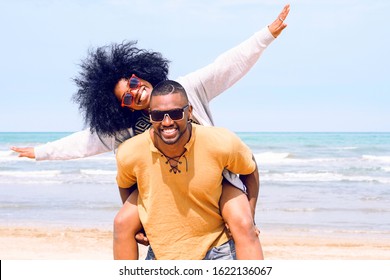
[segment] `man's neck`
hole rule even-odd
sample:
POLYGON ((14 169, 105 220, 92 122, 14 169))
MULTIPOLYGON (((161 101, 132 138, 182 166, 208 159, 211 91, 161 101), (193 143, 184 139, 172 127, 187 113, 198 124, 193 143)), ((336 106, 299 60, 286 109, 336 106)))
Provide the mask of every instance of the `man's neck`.
POLYGON ((190 124, 189 123, 186 127, 185 131, 177 142, 173 144, 167 144, 163 142, 161 138, 154 133, 154 129, 152 127, 151 132, 152 140, 155 147, 159 150, 165 155, 172 158, 173 157, 178 157, 182 155, 185 151, 185 145, 187 144, 191 137, 192 125, 190 124))

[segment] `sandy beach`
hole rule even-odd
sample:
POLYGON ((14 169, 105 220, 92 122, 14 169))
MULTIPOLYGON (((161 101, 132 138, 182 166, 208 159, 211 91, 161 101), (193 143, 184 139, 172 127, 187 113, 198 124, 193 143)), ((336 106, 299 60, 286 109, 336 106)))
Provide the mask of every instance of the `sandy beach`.
MULTIPOLYGON (((112 259, 112 232, 95 229, 71 228, 52 228, 0 227, 0 259, 7 260, 25 260, 54 259, 73 260, 77 259, 92 260, 96 259, 107 260, 112 259)), ((278 231, 279 232, 262 231, 261 237, 265 258, 271 260, 390 260, 390 239, 381 239, 370 237, 353 236, 311 235, 299 233, 278 231)), ((146 247, 140 246, 140 258, 144 260, 146 247)))

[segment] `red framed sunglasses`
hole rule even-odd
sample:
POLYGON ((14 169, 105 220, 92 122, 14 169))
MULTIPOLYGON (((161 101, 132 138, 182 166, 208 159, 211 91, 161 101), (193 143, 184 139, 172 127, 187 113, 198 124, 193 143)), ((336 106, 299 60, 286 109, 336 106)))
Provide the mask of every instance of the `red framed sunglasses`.
MULTIPOLYGON (((122 99, 121 106, 124 107, 131 107, 133 104, 134 106, 135 98, 135 97, 133 93, 131 92, 127 92, 123 94, 122 99)), ((134 74, 132 74, 132 75, 128 80, 128 86, 130 90, 131 91, 139 89, 141 86, 141 82, 139 78, 134 74)))

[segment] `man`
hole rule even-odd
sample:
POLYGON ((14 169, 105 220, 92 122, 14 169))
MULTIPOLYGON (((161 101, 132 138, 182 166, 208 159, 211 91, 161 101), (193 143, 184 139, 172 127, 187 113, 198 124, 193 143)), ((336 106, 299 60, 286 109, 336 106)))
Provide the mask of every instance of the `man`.
POLYGON ((150 120, 153 126, 144 133, 135 137, 119 146, 117 154, 117 183, 120 188, 129 188, 138 183, 138 208, 141 221, 157 259, 235 259, 234 243, 225 232, 224 222, 220 213, 219 201, 222 191, 222 173, 225 168, 234 173, 247 175, 258 172, 250 150, 238 137, 225 129, 220 128, 199 126, 190 122, 192 110, 185 90, 178 82, 167 80, 156 85, 151 93, 150 104, 150 120))

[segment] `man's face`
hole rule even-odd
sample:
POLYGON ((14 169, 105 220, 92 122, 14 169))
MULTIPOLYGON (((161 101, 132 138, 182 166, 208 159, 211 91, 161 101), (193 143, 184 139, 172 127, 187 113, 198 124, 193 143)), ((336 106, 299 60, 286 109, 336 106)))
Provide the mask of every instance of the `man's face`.
POLYGON ((128 108, 135 110, 143 110, 149 108, 150 94, 153 89, 153 87, 150 83, 145 80, 138 78, 141 84, 135 89, 131 89, 129 83, 129 79, 122 79, 117 83, 114 92, 114 94, 121 104, 123 96, 127 93, 131 93, 134 98, 134 103, 128 108))
POLYGON ((188 103, 188 102, 181 94, 175 93, 166 95, 154 96, 150 103, 150 110, 153 115, 153 111, 159 113, 157 114, 164 117, 161 121, 154 121, 152 116, 151 117, 152 125, 154 129, 154 133, 166 144, 171 145, 178 143, 178 142, 186 131, 189 119, 191 114, 192 108, 188 103), (179 120, 172 120, 169 114, 171 110, 179 110, 172 114, 174 119, 179 116, 183 116, 183 118, 179 120))

